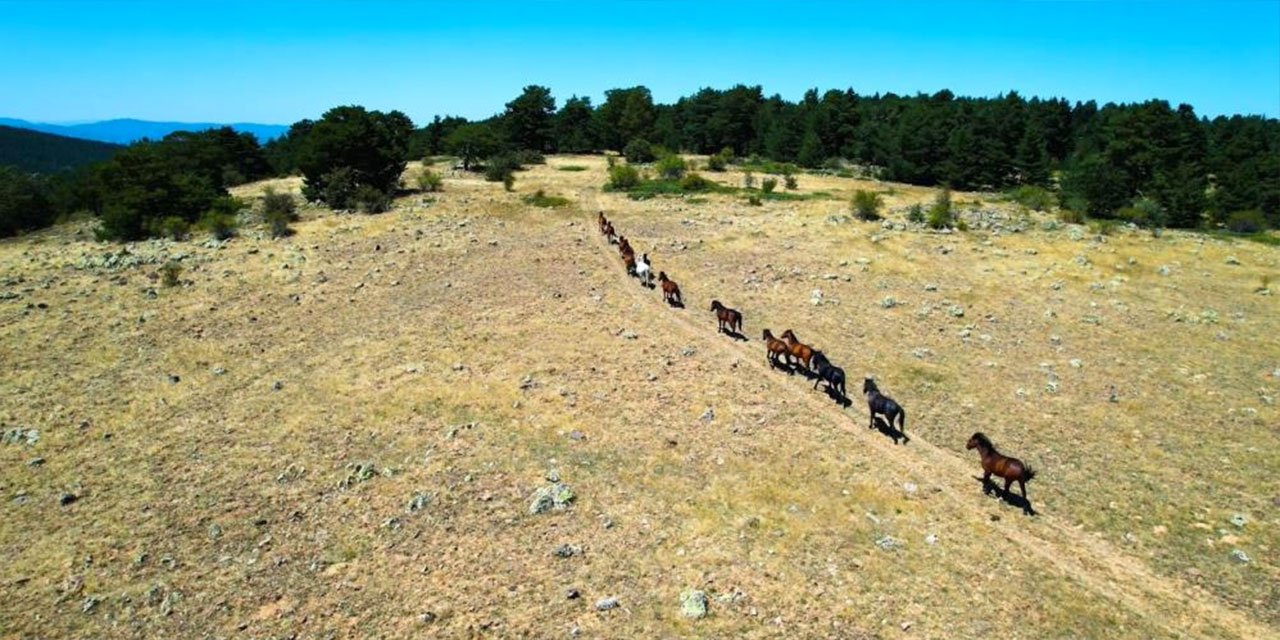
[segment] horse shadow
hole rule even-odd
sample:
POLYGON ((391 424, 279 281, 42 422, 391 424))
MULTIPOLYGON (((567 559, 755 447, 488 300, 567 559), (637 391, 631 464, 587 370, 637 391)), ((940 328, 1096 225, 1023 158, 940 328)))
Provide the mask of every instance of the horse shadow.
POLYGON ((973 476, 973 478, 983 485, 983 491, 984 495, 991 495, 993 492, 997 498, 1009 505, 1021 509, 1026 515, 1030 516, 1039 515, 1032 506, 1029 500, 1024 498, 1018 493, 1012 490, 1006 491, 996 482, 986 480, 981 476, 973 476))
POLYGON ((848 397, 832 387, 826 387, 824 391, 828 397, 832 399, 836 404, 846 409, 852 405, 852 400, 848 397))
POLYGON ((684 309, 685 307, 684 302, 676 300, 672 300, 667 302, 671 308, 684 309))
POLYGON ((790 375, 795 375, 797 371, 797 367, 780 359, 778 360, 774 360, 770 359, 769 362, 772 369, 780 370, 790 375))
POLYGON ((875 418, 874 426, 877 431, 893 440, 894 444, 904 444, 908 443, 911 439, 904 432, 899 430, 890 424, 882 417, 877 415, 875 418))
POLYGON ((742 341, 744 342, 749 341, 749 338, 741 333, 730 329, 721 329, 720 332, 730 337, 736 341, 742 341))

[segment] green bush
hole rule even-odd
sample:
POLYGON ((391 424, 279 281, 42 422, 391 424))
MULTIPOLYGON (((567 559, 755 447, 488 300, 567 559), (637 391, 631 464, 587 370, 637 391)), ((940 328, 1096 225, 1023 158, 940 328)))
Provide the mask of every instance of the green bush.
POLYGON ((866 221, 873 221, 881 219, 880 210, 883 204, 883 200, 877 192, 862 190, 861 189, 856 191, 851 203, 854 215, 859 219, 866 221))
POLYGON ((744 172, 743 181, 743 187, 747 189, 752 189, 755 185, 755 179, 754 174, 750 171, 744 172))
POLYGON ((748 204, 755 206, 762 206, 762 200, 759 195, 755 194, 749 194, 747 200, 748 204))
POLYGON ((492 182, 507 182, 507 178, 522 168, 518 158, 513 154, 502 154, 491 157, 485 162, 485 180, 492 182))
POLYGON ((608 170, 609 180, 606 187, 612 190, 626 191, 635 187, 640 183, 640 176, 638 170, 634 167, 628 164, 616 164, 608 170))
POLYGON ((417 176, 417 183, 421 192, 437 192, 442 191, 443 185, 443 177, 428 168, 424 168, 421 173, 417 176))
POLYGON ((357 195, 359 188, 354 171, 347 167, 340 167, 324 175, 319 183, 324 185, 317 199, 322 201, 335 210, 349 210, 355 208, 357 195))
POLYGON ((389 210, 391 206, 391 197, 389 193, 369 185, 361 185, 357 190, 355 197, 355 203, 359 211, 368 214, 376 214, 385 212, 389 210))
POLYGON ((697 173, 689 173, 680 180, 680 186, 683 191, 696 192, 707 191, 715 188, 716 183, 703 177, 697 173))
POLYGON ((191 224, 181 217, 173 216, 169 216, 162 219, 160 223, 160 230, 161 234, 175 241, 180 241, 186 239, 189 235, 191 224))
POLYGON ((784 179, 785 188, 788 190, 795 190, 798 188, 798 184, 797 179, 794 173, 787 173, 783 175, 784 179))
POLYGON ((534 194, 524 197, 524 202, 531 205, 546 208, 556 208, 568 206, 572 202, 567 198, 556 196, 548 196, 543 189, 538 189, 534 194))
POLYGON ((1247 210, 1234 212, 1227 218, 1226 226, 1229 231, 1240 233, 1256 233, 1267 229, 1267 220, 1263 212, 1256 210, 1247 210))
POLYGON ((1008 195, 1009 199, 1027 208, 1037 211, 1045 211, 1052 207, 1054 200, 1053 194, 1045 188, 1034 185, 1022 185, 1010 191, 1008 195))
POLYGON ((0 166, 0 237, 47 226, 54 221, 56 213, 46 187, 46 182, 36 175, 30 174, 10 166, 0 166))
POLYGON ((1145 197, 1136 199, 1133 204, 1116 212, 1116 217, 1134 224, 1139 227, 1151 230, 1154 235, 1159 235, 1161 229, 1168 225, 1169 218, 1167 212, 1156 201, 1145 197))
POLYGON ((355 193, 355 188, 330 190, 326 178, 343 175, 338 170, 347 169, 355 184, 370 186, 384 194, 394 192, 406 165, 409 141, 415 130, 412 121, 400 111, 387 112, 370 111, 358 106, 343 106, 332 109, 311 125, 301 139, 297 157, 299 167, 305 178, 304 194, 310 199, 321 199, 334 209, 349 209, 350 201, 339 203, 326 199, 330 195, 347 196, 355 193))
POLYGON ((684 176, 686 169, 686 163, 680 156, 673 154, 669 154, 664 156, 657 161, 655 167, 661 179, 674 180, 678 180, 684 176))
POLYGON ((776 178, 769 177, 762 180, 761 187, 764 194, 772 194, 777 187, 778 181, 776 178))
POLYGON ((181 282, 180 278, 183 269, 181 264, 177 261, 171 259, 160 268, 162 285, 169 288, 178 286, 181 282))
POLYGON ((1071 224, 1083 224, 1086 220, 1086 216, 1077 209, 1066 207, 1058 209, 1057 216, 1058 220, 1064 223, 1071 224))
POLYGON ((502 181, 505 191, 510 192, 514 191, 515 180, 515 176, 514 172, 507 172, 503 177, 502 181))
POLYGON ((637 138, 630 141, 623 150, 623 155, 629 163, 647 163, 655 160, 656 156, 651 144, 642 138, 637 138))
POLYGON ((219 240, 226 240, 235 236, 237 228, 236 216, 212 211, 201 217, 197 225, 211 234, 214 239, 219 240))
POLYGON ((927 223, 930 228, 939 229, 955 226, 955 216, 952 208, 951 193, 950 189, 944 187, 937 195, 934 203, 930 208, 927 218, 927 223))
POLYGON ((1108 236, 1112 235, 1119 225, 1118 221, 1111 219, 1092 219, 1088 221, 1088 226, 1091 232, 1099 235, 1108 236))
POLYGON ((263 216, 270 228, 272 236, 278 238, 287 236, 291 233, 289 224, 297 219, 297 206, 296 201, 292 195, 287 193, 278 193, 268 187, 262 199, 263 216))
POLYGON ((907 213, 907 220, 914 223, 924 223, 926 219, 923 206, 919 203, 915 203, 908 208, 907 213))
POLYGON ((545 157, 542 153, 532 150, 525 149, 514 152, 513 156, 518 165, 538 165, 546 163, 545 157))
POLYGON ((725 147, 719 152, 709 157, 707 165, 708 170, 718 172, 724 171, 729 163, 733 161, 734 155, 732 147, 725 147))

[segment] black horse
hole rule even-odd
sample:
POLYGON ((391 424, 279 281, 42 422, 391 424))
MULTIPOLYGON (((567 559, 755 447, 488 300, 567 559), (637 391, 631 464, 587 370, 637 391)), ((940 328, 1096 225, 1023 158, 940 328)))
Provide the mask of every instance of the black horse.
MULTIPOLYGON (((870 413, 870 428, 875 428, 875 418, 877 414, 884 415, 890 427, 894 426, 896 421, 897 430, 902 433, 905 439, 905 411, 897 402, 880 392, 874 381, 870 378, 865 378, 863 392, 868 402, 870 413)), ((907 437, 905 441, 910 441, 907 437)))
POLYGON ((814 350, 812 360, 813 369, 816 375, 814 387, 815 391, 821 382, 826 381, 828 393, 838 393, 840 398, 846 397, 845 374, 843 369, 832 364, 821 351, 814 350))

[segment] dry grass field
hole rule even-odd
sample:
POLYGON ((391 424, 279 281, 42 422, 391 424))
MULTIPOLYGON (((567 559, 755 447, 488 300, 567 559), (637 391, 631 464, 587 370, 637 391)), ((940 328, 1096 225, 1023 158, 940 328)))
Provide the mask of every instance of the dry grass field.
MULTIPOLYGON (((1280 298, 1255 291, 1280 275, 1280 247, 1173 232, 1097 235, 981 194, 955 194, 971 230, 942 235, 899 224, 906 204, 933 201, 932 189, 802 174, 797 198, 750 206, 737 194, 635 201, 603 190, 606 163, 600 157, 556 157, 517 176, 515 194, 471 176, 447 175, 443 193, 404 196, 387 215, 344 215, 307 207, 293 237, 272 241, 252 226, 228 243, 154 241, 121 247, 96 243, 76 224, 0 243, 0 554, 0 636, 10 638, 348 637, 1251 638, 1280 637, 1280 298), (759 335, 789 328, 847 370, 853 406, 841 408, 802 376, 769 369, 759 335), (1037 516, 982 493, 978 456, 964 445, 975 430, 1040 471, 1027 488, 1037 516), (628 276, 594 224, 597 209, 682 287, 688 308, 674 309, 628 276), (907 409, 906 445, 869 427, 860 385, 867 374, 907 409), (856 188, 884 191, 890 224, 848 221, 848 199, 856 188), (566 508, 531 514, 533 493, 557 476, 575 495, 566 508), (716 334, 712 298, 745 312, 746 342, 716 334), (703 619, 682 616, 681 593, 701 589, 710 599, 703 619), (521 200, 538 189, 571 199, 571 206, 544 210, 521 200), (179 286, 163 286, 160 265, 180 258, 179 286)), ((703 175, 736 186, 739 172, 703 175)), ((297 192, 297 178, 269 184, 297 192)), ((239 188, 250 199, 267 184, 239 188)))

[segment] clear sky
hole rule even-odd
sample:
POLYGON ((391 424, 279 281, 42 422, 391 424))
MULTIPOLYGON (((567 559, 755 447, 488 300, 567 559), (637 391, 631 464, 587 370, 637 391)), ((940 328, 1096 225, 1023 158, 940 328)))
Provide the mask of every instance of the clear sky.
POLYGON ((1125 102, 1157 98, 1190 103, 1203 115, 1242 113, 1280 117, 1280 0, 1229 1, 913 2, 695 2, 412 2, 319 0, 274 2, 0 0, 0 115, 54 123, 127 117, 157 120, 290 123, 344 103, 402 110, 421 124, 437 113, 482 118, 497 112, 527 84, 549 85, 560 104, 572 94, 591 96, 598 105, 605 89, 644 84, 664 103, 703 88, 755 83, 794 101, 808 88, 852 88, 861 93, 951 90, 957 94, 989 96, 1013 89, 1021 94, 1125 102))

